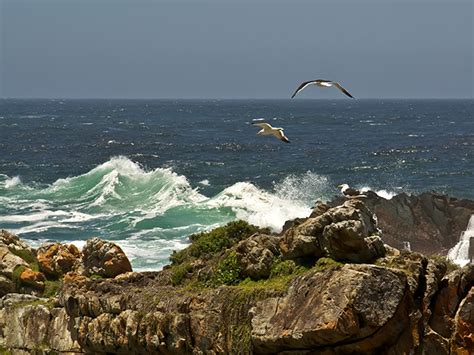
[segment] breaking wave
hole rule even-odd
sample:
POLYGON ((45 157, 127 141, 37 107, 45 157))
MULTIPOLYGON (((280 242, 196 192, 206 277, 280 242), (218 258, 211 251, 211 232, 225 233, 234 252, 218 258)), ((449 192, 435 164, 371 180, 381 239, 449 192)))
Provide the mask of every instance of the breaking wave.
POLYGON ((58 180, 50 185, 24 184, 19 177, 10 177, 0 174, 0 227, 18 234, 36 247, 46 240, 56 240, 78 244, 94 235, 116 241, 129 255, 135 270, 158 269, 166 264, 171 250, 186 246, 186 236, 199 231, 210 229, 236 219, 242 219, 261 227, 269 227, 278 233, 286 220, 308 216, 315 201, 329 199, 334 191, 326 177, 310 172, 300 175, 292 175, 275 184, 271 191, 264 190, 249 182, 238 182, 209 197, 202 194, 197 187, 193 187, 185 176, 177 174, 170 169, 160 168, 147 171, 138 164, 124 157, 115 157, 84 174, 58 180))

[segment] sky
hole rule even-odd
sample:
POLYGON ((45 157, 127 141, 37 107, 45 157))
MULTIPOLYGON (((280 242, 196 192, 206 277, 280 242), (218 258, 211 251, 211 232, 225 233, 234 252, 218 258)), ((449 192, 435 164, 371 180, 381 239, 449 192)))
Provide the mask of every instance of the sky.
MULTIPOLYGON (((225 0, 216 1, 106 0, 0 0, 0 97, 33 98, 288 98, 301 81, 320 78, 340 81, 356 98, 473 98, 474 64, 473 34, 474 0, 411 0, 344 1, 340 0, 286 1, 247 1, 225 0)), ((338 91, 315 89, 301 92, 301 98, 344 98, 338 91)))

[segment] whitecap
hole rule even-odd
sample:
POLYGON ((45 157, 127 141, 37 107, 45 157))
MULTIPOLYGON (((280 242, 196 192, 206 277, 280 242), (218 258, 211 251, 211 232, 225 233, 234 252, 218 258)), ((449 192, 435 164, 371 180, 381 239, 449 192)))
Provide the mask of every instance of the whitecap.
POLYGON ((245 182, 239 182, 227 188, 206 203, 210 207, 218 208, 221 207, 229 207, 235 212, 238 219, 242 219, 252 224, 262 227, 268 227, 277 232, 281 231, 285 221, 299 217, 307 217, 311 212, 311 208, 297 201, 286 200, 275 195, 261 190, 251 183, 245 182))
POLYGON ((204 179, 204 180, 199 181, 199 184, 205 186, 209 186, 210 184, 209 180, 208 179, 204 179))
POLYGON ((5 181, 4 183, 5 188, 8 189, 16 186, 21 184, 21 180, 19 176, 15 176, 15 177, 10 178, 5 181))
POLYGON ((359 190, 363 193, 368 191, 372 191, 376 193, 379 196, 387 200, 389 200, 398 194, 396 192, 390 191, 383 189, 377 190, 373 190, 372 188, 365 186, 367 187, 363 187, 359 190))
POLYGON ((9 230, 11 233, 20 235, 30 233, 40 233, 45 232, 51 229, 65 228, 64 229, 74 228, 69 225, 58 222, 50 221, 41 221, 41 222, 18 228, 10 228, 9 230))

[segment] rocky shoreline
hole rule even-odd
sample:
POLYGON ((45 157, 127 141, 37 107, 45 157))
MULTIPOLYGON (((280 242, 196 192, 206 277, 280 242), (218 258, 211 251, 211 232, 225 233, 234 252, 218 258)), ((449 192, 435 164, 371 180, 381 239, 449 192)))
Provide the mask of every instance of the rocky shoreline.
POLYGON ((209 232, 192 235, 190 247, 170 255, 171 264, 159 272, 134 273, 126 256, 118 245, 96 238, 90 239, 81 252, 72 245, 49 244, 35 250, 7 231, 0 231, 0 353, 25 354, 79 354, 83 353, 160 354, 263 354, 267 353, 302 354, 470 354, 474 346, 474 264, 459 268, 442 258, 456 243, 474 211, 474 201, 456 199, 430 193, 413 196, 401 194, 388 201, 369 191, 365 199, 337 199, 327 204, 317 203, 310 217, 287 222, 282 233, 278 234, 237 221, 209 232), (408 241, 412 251, 402 249, 408 241))

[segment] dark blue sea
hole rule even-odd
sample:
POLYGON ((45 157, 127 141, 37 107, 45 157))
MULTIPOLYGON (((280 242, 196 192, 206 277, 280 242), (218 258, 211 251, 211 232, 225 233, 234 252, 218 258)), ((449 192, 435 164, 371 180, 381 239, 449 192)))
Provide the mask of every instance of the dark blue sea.
POLYGON ((474 100, 187 100, 28 100, 0 99, 0 227, 18 234, 35 246, 50 240, 73 242, 80 247, 89 237, 96 236, 115 241, 126 251, 135 270, 158 269, 167 263, 170 251, 186 246, 188 234, 212 228, 238 218, 279 231, 285 220, 308 215, 316 200, 327 200, 338 194, 337 185, 343 183, 362 189, 371 189, 388 198, 403 191, 409 193, 435 191, 461 198, 474 198, 474 100), (272 137, 257 136, 258 127, 250 125, 256 119, 264 119, 274 126, 283 127, 291 143, 287 144, 272 137))

